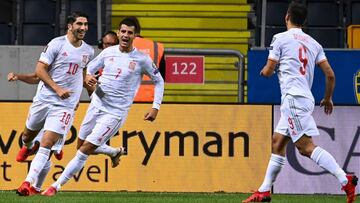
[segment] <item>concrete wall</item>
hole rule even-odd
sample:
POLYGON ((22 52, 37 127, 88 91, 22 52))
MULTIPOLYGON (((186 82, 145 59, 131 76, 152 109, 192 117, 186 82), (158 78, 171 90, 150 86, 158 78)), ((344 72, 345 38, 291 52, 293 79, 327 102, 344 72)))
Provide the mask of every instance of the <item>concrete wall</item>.
MULTIPOLYGON (((9 72, 24 73, 29 73, 34 72, 37 61, 39 58, 40 54, 44 47, 42 46, 0 46, 0 100, 32 100, 36 92, 37 85, 30 85, 19 81, 15 82, 7 82, 7 76, 9 72)), ((89 97, 84 89, 81 98, 82 101, 88 101, 89 97)), ((98 51, 96 48, 96 54, 98 51)))

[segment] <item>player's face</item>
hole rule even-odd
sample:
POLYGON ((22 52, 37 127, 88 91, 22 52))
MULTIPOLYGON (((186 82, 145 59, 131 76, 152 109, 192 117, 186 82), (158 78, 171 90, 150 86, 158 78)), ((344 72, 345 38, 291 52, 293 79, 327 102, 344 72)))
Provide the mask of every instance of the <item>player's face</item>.
POLYGON ((109 34, 105 36, 104 36, 102 40, 103 42, 103 49, 107 48, 108 47, 113 46, 118 44, 118 40, 114 35, 110 34, 109 34))
POLYGON ((135 26, 128 26, 124 24, 123 23, 119 29, 119 35, 120 47, 122 51, 131 51, 132 47, 132 44, 135 37, 135 26))
POLYGON ((78 17, 74 23, 68 26, 69 30, 77 40, 82 40, 85 36, 86 33, 88 29, 88 22, 87 18, 83 17, 78 17))

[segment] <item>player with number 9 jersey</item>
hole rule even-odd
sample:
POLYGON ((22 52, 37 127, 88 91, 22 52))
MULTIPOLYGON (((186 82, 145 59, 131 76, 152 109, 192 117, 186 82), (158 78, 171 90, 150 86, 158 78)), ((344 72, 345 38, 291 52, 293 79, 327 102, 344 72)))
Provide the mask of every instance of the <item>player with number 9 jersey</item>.
POLYGON ((274 36, 271 44, 268 59, 277 62, 279 65, 277 72, 280 84, 281 92, 283 98, 287 93, 295 96, 304 96, 314 101, 311 91, 314 75, 315 62, 317 65, 323 61, 327 60, 325 54, 321 45, 310 36, 303 32, 301 28, 292 28, 285 32, 279 33, 274 36))
MULTIPOLYGON (((267 77, 273 75, 278 64, 277 74, 279 79, 282 97, 280 109, 281 115, 272 138, 272 151, 263 182, 256 192, 242 202, 244 203, 253 202, 271 202, 271 189, 276 179, 286 162, 286 148, 289 141, 292 141, 300 154, 312 160, 318 165, 334 176, 340 183, 347 196, 346 203, 353 203, 356 197, 355 190, 358 178, 352 174, 347 174, 339 165, 333 156, 327 151, 314 143, 313 137, 320 135, 315 121, 312 115, 315 104, 314 98, 311 92, 311 87, 313 82, 315 65, 317 65, 324 74, 325 78, 325 93, 323 98, 320 102, 320 106, 323 106, 325 114, 330 115, 333 110, 332 96, 335 88, 335 74, 325 56, 322 46, 311 37, 302 31, 302 27, 306 21, 307 11, 306 5, 298 2, 293 2, 289 4, 288 10, 285 16, 287 31, 275 35, 270 46, 268 59, 266 64, 260 72, 260 75, 267 77)), ((303 179, 293 179, 296 181, 303 181, 303 179)))

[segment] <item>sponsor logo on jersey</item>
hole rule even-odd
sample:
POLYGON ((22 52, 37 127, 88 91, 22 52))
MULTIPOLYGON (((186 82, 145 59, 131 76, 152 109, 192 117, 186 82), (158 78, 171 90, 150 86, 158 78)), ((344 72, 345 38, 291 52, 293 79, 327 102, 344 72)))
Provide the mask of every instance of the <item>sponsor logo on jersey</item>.
POLYGON ((87 64, 89 61, 89 55, 82 55, 82 63, 87 64))
POLYGON ((64 51, 61 55, 65 57, 67 57, 69 55, 65 52, 64 51))

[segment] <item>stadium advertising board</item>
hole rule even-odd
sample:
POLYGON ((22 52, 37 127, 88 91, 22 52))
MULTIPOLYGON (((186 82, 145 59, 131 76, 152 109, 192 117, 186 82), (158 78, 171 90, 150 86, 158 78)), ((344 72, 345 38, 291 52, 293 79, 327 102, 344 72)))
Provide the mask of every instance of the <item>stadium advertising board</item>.
MULTIPOLYGON (((325 53, 336 75, 336 88, 335 86, 333 101, 335 104, 350 105, 360 104, 360 50, 325 50, 325 53)), ((261 77, 259 75, 260 71, 265 65, 268 55, 268 50, 250 50, 248 56, 248 103, 275 104, 280 104, 280 91, 279 84, 276 74, 269 78, 261 77), (271 92, 271 95, 266 93, 271 92)), ((312 87, 312 91, 314 95, 316 103, 319 104, 325 92, 325 78, 320 68, 316 67, 315 70, 314 81, 312 87)))
MULTIPOLYGON (((313 114, 314 118, 317 123, 320 134, 320 136, 314 137, 314 142, 332 154, 339 164, 345 171, 354 172, 359 176, 360 168, 360 106, 335 106, 334 112, 329 116, 325 115, 322 108, 316 106, 313 114)), ((324 194, 344 194, 337 179, 315 164, 312 160, 300 155, 291 142, 287 149, 287 161, 274 186, 274 193, 310 194, 317 193, 324 194)), ((274 106, 274 123, 276 124, 280 116, 279 106, 274 106)), ((358 186, 357 193, 360 191, 358 186)))
MULTIPOLYGON (((258 163, 267 163, 271 149, 271 124, 272 110, 271 106, 259 105, 221 105, 163 104, 156 121, 152 122, 145 122, 142 117, 152 104, 134 104, 128 115, 127 121, 117 136, 111 140, 110 145, 115 146, 124 145, 127 149, 127 154, 122 157, 120 164, 117 168, 111 168, 111 160, 103 155, 91 156, 83 169, 63 187, 63 190, 94 191, 117 191, 121 190, 134 191, 167 191, 190 192, 212 192, 216 191, 237 192, 248 192, 259 185, 266 168, 266 164, 258 163)), ((14 159, 20 147, 20 132, 22 131, 30 103, 10 103, 2 102, 0 106, 0 112, 2 116, 0 120, 0 144, 1 148, 0 173, 0 190, 11 190, 17 188, 25 178, 30 162, 18 163, 14 159)), ((88 104, 82 103, 76 113, 76 117, 71 132, 67 136, 67 140, 64 150, 64 159, 60 161, 53 158, 52 168, 43 187, 48 187, 60 174, 66 165, 73 157, 76 151, 76 135, 87 108, 88 104)))

